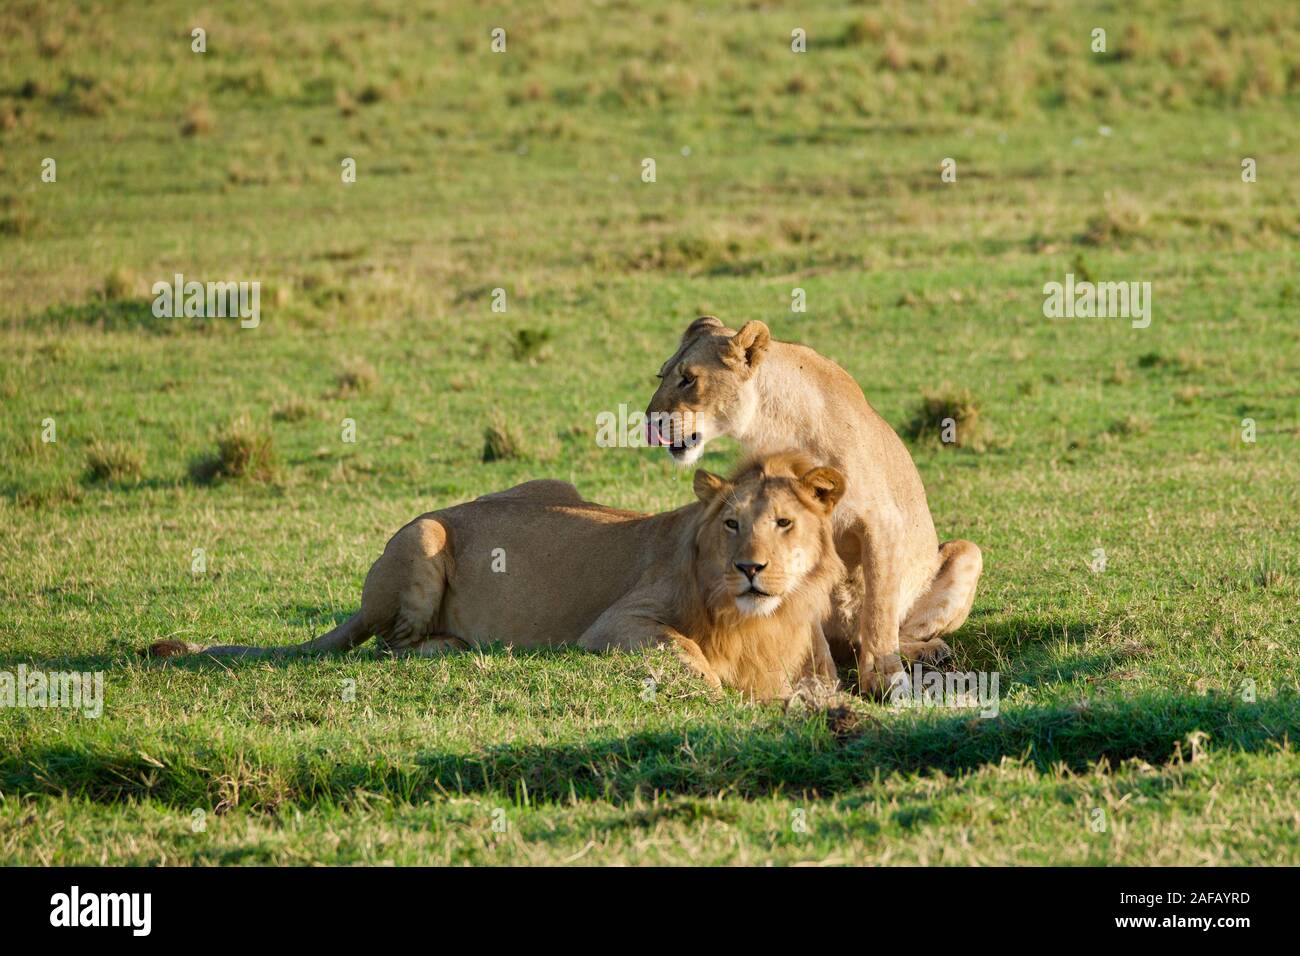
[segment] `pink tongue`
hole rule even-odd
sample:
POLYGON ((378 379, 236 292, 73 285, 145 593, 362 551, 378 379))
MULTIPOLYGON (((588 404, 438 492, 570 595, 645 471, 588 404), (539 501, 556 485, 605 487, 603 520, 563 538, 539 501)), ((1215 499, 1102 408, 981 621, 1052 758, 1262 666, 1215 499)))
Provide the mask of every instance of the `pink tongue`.
POLYGON ((671 444, 671 440, 662 434, 655 423, 652 420, 647 423, 647 439, 649 444, 653 446, 665 446, 671 444))

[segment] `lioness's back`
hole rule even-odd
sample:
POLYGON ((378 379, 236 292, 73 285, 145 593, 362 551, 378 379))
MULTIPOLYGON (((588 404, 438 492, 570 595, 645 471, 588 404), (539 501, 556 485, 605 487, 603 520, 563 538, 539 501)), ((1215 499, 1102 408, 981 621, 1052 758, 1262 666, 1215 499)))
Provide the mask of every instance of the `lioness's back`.
POLYGON ((654 559, 664 560, 660 528, 664 517, 610 508, 585 500, 570 483, 539 479, 427 515, 446 529, 450 550, 447 578, 448 590, 441 613, 443 628, 473 642, 500 640, 523 646, 572 642, 610 605, 634 587, 654 559))
POLYGON ((479 502, 507 499, 513 500, 524 499, 537 502, 566 503, 582 504, 587 503, 574 485, 568 482, 552 479, 537 479, 528 481, 504 490, 480 496, 474 501, 479 502))

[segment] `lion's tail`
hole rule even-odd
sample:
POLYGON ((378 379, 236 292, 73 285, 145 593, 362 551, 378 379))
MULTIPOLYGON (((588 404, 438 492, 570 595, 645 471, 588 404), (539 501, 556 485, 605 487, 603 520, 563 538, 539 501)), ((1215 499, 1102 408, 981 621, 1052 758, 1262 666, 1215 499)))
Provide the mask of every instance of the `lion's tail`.
POLYGON ((272 647, 262 647, 242 645, 221 645, 205 647, 201 645, 177 640, 166 640, 153 643, 146 650, 146 656, 157 657, 174 657, 198 654, 217 656, 234 656, 260 658, 343 651, 356 647, 373 636, 373 630, 368 626, 359 612, 330 631, 310 641, 295 645, 272 647))

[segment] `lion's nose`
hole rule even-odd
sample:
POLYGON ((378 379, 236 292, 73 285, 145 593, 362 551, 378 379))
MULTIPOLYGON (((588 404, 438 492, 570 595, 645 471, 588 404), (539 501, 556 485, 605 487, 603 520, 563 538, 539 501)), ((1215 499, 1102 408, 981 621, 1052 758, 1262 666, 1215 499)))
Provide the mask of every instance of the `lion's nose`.
POLYGON ((766 567, 765 563, 762 564, 750 562, 735 562, 734 566, 744 574, 748 580, 752 583, 756 575, 766 567))

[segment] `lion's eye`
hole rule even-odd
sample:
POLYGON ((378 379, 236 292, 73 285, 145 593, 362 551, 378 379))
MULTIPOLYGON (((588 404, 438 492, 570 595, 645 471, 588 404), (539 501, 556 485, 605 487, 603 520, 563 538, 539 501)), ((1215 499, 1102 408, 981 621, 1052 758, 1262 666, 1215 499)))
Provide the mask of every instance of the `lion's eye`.
POLYGON ((690 388, 695 382, 695 378, 683 373, 679 384, 681 388, 690 388))
POLYGON ((791 526, 792 522, 790 519, 784 518, 778 518, 776 521, 777 526, 781 528, 787 528, 791 526))
POLYGON ((729 530, 734 531, 738 530, 739 525, 737 521, 733 519, 726 519, 724 522, 724 526, 729 530))

